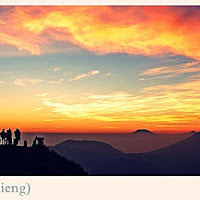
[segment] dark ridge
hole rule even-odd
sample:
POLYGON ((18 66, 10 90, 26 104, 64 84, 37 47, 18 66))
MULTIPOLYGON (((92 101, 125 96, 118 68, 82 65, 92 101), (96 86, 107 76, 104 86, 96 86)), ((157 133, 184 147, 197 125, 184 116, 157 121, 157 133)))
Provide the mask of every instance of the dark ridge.
MULTIPOLYGON (((63 142, 61 142, 61 143, 54 146, 55 147, 64 150, 69 149, 69 151, 74 151, 78 150, 82 152, 90 152, 98 154, 103 154, 105 153, 110 155, 112 154, 113 156, 117 154, 118 155, 124 154, 122 152, 117 149, 114 148, 109 144, 102 142, 97 141, 83 140, 67 140, 63 142)), ((51 149, 52 149, 52 147, 48 147, 51 149)))
POLYGON ((18 146, 0 145, 0 156, 1 160, 0 167, 0 175, 14 175, 21 176, 26 175, 31 176, 35 175, 39 176, 50 175, 87 175, 87 174, 80 165, 61 156, 52 150, 49 150, 47 147, 43 146, 30 147, 18 146))
POLYGON ((199 157, 200 153, 200 133, 196 133, 188 138, 171 145, 158 150, 153 151, 148 153, 136 154, 127 154, 120 152, 112 147, 112 146, 105 143, 93 141, 75 141, 69 140, 50 148, 52 148, 61 155, 74 161, 81 164, 87 172, 91 175, 200 175, 200 161, 199 157))
POLYGON ((131 134, 135 134, 142 133, 144 134, 145 133, 150 134, 154 134, 154 133, 146 129, 139 129, 137 130, 131 134))
POLYGON ((48 147, 54 150, 61 155, 65 157, 75 161, 76 163, 80 163, 83 168, 87 171, 89 175, 132 175, 147 174, 151 174, 160 173, 159 169, 147 160, 142 158, 140 160, 140 155, 134 154, 129 155, 121 152, 110 145, 104 142, 90 141, 85 140, 85 141, 68 140, 53 147, 48 147))
POLYGON ((193 130, 188 133, 198 134, 197 133, 197 132, 193 130))
POLYGON ((147 157, 150 159, 159 166, 165 167, 165 170, 168 170, 171 174, 178 175, 200 175, 200 161, 199 157, 200 149, 200 134, 198 133, 197 133, 184 140, 177 143, 164 148, 147 153, 143 154, 146 159, 147 157))
POLYGON ((189 157, 196 155, 199 155, 200 149, 200 134, 198 133, 195 134, 184 140, 180 141, 176 143, 163 148, 146 153, 147 155, 152 154, 161 155, 162 153, 163 157, 165 155, 172 156, 170 157, 178 156, 179 159, 181 156, 185 158, 188 156, 189 157))

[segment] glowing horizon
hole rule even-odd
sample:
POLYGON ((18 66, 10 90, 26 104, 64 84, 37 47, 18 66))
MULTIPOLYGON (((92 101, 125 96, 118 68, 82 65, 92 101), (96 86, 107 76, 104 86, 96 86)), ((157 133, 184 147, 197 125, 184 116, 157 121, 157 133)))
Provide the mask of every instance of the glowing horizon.
POLYGON ((200 52, 199 48, 200 42, 200 24, 198 18, 200 11, 200 7, 196 6, 125 6, 22 6, 0 6, 0 55, 1 59, 0 86, 1 90, 0 107, 2 115, 0 122, 0 128, 14 128, 18 127, 24 132, 35 132, 110 133, 128 133, 141 128, 145 128, 157 133, 170 132, 168 133, 187 132, 192 130, 199 131, 200 115, 199 101, 200 93, 200 52))

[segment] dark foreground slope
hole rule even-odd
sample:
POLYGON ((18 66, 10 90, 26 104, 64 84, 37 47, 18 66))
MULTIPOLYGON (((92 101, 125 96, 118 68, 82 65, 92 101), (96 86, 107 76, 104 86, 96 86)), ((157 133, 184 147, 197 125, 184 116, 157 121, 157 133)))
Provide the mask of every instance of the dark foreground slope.
POLYGON ((52 151, 49 151, 49 149, 45 147, 25 147, 5 146, 0 146, 0 175, 37 175, 41 176, 46 175, 87 175, 87 174, 80 165, 76 164, 76 163, 65 158, 52 151))

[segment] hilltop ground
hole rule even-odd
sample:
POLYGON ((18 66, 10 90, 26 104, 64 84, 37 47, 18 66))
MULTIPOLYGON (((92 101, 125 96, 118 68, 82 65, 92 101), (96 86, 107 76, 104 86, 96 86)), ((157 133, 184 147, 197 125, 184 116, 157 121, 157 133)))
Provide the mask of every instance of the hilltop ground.
POLYGON ((0 175, 87 175, 87 174, 80 165, 79 165, 74 162, 62 157, 53 151, 51 151, 47 148, 45 146, 39 147, 32 147, 14 146, 10 146, 6 145, 4 146, 0 145, 0 175))

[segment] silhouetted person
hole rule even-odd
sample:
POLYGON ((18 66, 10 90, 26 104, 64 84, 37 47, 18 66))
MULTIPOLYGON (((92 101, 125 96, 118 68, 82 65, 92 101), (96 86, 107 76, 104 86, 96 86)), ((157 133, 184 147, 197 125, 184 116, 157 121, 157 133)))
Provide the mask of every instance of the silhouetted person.
POLYGON ((27 144, 27 142, 28 141, 24 140, 24 147, 25 147, 29 146, 27 144))
POLYGON ((33 141, 32 146, 33 147, 35 147, 37 144, 37 135, 33 141))
POLYGON ((39 147, 40 146, 44 146, 44 138, 39 137, 37 139, 39 147))
POLYGON ((16 138, 14 138, 14 140, 13 145, 16 146, 17 146, 18 142, 16 138))
POLYGON ((5 131, 5 129, 3 129, 0 134, 1 138, 1 142, 3 146, 4 145, 6 144, 6 140, 7 136, 5 135, 7 135, 5 131))
POLYGON ((7 130, 7 139, 8 145, 12 145, 12 132, 10 128, 7 130))
POLYGON ((19 129, 16 129, 14 133, 15 135, 15 143, 14 141, 15 145, 18 145, 20 141, 20 145, 21 143, 21 133, 19 129))
POLYGON ((1 140, 1 144, 3 144, 2 136, 4 131, 6 130, 4 129, 3 129, 0 134, 1 140))
POLYGON ((39 137, 36 135, 35 139, 33 141, 32 147, 40 146, 44 146, 44 138, 39 137))

